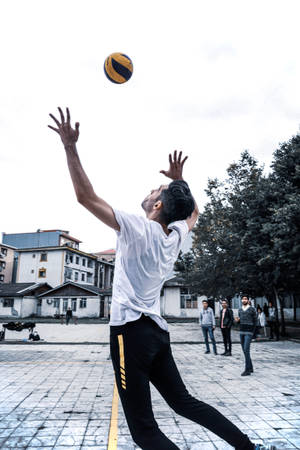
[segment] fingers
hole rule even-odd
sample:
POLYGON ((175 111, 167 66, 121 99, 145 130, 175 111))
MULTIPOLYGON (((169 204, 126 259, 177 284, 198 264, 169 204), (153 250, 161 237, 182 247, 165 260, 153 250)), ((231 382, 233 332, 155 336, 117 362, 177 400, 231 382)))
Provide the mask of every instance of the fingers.
POLYGON ((182 151, 179 152, 178 160, 178 164, 180 164, 181 163, 182 151))
POLYGON ((79 122, 76 122, 75 125, 76 137, 78 140, 79 132, 79 126, 80 126, 79 122))
POLYGON ((61 119, 61 123, 64 124, 65 122, 64 114, 63 113, 61 108, 59 106, 58 108, 60 115, 61 119))
POLYGON ((68 106, 66 109, 67 117, 67 122, 70 126, 70 114, 68 106))
POLYGON ((59 134, 60 133, 59 129, 57 129, 49 125, 48 126, 49 128, 53 130, 59 134))
POLYGON ((52 114, 49 114, 49 115, 55 122, 58 127, 60 127, 61 124, 60 123, 52 114))
POLYGON ((188 156, 186 156, 181 163, 181 166, 183 166, 185 162, 188 158, 188 156))

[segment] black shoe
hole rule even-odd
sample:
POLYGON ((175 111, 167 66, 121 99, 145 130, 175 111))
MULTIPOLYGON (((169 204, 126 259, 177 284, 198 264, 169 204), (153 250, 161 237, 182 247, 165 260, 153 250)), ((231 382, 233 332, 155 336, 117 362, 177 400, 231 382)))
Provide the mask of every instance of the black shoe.
POLYGON ((246 371, 246 370, 240 375, 243 376, 247 376, 251 375, 250 371, 246 371))
POLYGON ((214 355, 218 355, 217 351, 214 351, 214 355))
POLYGON ((232 353, 230 352, 228 352, 224 355, 227 356, 232 356, 232 353))
POLYGON ((225 351, 220 355, 223 356, 227 356, 228 351, 227 350, 225 351))
POLYGON ((206 353, 204 354, 209 354, 210 352, 210 350, 208 350, 204 352, 206 353))
POLYGON ((251 373, 253 373, 254 372, 253 368, 248 371, 251 373))

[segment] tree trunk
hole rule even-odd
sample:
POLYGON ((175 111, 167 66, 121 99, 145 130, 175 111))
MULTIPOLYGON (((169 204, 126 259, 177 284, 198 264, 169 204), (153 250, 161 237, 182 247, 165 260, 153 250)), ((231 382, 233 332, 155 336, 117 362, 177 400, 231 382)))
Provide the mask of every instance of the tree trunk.
POLYGON ((285 337, 286 335, 285 321, 284 314, 284 299, 279 296, 276 288, 274 287, 273 287, 276 300, 276 302, 277 310, 279 306, 280 311, 281 321, 281 336, 285 337))
POLYGON ((292 299, 293 309, 293 320, 295 321, 297 320, 296 309, 296 304, 295 299, 293 293, 290 293, 291 299, 292 299))

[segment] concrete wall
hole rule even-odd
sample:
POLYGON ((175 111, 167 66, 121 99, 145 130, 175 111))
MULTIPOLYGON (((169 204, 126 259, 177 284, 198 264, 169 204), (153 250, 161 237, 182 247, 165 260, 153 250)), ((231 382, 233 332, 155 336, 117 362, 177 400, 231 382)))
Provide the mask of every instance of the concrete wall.
POLYGON ((36 313, 36 306, 37 302, 36 298, 32 297, 15 297, 14 300, 14 307, 3 307, 3 303, 4 302, 0 301, 0 317, 7 316, 11 317, 12 320, 16 320, 16 319, 29 317, 31 315, 36 313))
MULTIPOLYGON (((5 268, 1 268, 0 275, 4 276, 2 283, 8 283, 12 282, 13 267, 14 261, 14 255, 15 251, 12 249, 8 247, 4 246, 2 246, 3 249, 6 249, 7 253, 5 256, 3 252, 1 252, 1 253, 2 257, 0 261, 5 262, 5 268)), ((0 251, 1 251, 1 243, 0 245, 0 251)))
POLYGON ((198 297, 198 308, 181 308, 180 295, 180 287, 164 287, 164 294, 161 298, 161 314, 167 317, 190 318, 198 318, 201 306, 201 302, 204 297, 198 297))
POLYGON ((64 251, 57 250, 47 251, 47 261, 40 261, 41 253, 45 253, 37 249, 36 251, 28 252, 19 252, 19 258, 17 276, 16 282, 30 282, 41 283, 45 282, 53 287, 62 284, 62 279, 64 251), (39 269, 46 268, 46 277, 39 277, 39 269))
MULTIPOLYGON (((99 317, 100 313, 100 298, 94 296, 92 297, 76 297, 77 300, 77 307, 76 311, 73 311, 73 315, 79 318, 84 317, 88 317, 92 318, 95 317, 99 317), (80 308, 80 302, 81 298, 86 298, 86 308, 80 308)), ((55 313, 64 314, 66 313, 63 310, 63 300, 68 298, 67 297, 60 298, 60 302, 59 311, 54 305, 54 300, 58 298, 42 298, 41 315, 43 317, 49 316, 53 317, 55 313), (47 300, 52 302, 50 305, 47 300)), ((72 307, 72 298, 76 298, 72 297, 68 299, 68 307, 72 307)))

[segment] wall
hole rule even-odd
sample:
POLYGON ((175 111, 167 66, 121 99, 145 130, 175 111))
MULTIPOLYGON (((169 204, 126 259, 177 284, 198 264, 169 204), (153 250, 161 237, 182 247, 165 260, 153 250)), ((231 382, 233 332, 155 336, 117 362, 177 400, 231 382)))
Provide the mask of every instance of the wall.
MULTIPOLYGON (((74 312, 73 310, 73 315, 79 318, 84 317, 99 317, 100 309, 100 298, 95 296, 91 297, 83 297, 81 298, 86 298, 87 308, 79 308, 81 297, 75 297, 77 298, 77 310, 74 312)), ((44 317, 49 316, 53 317, 56 313, 57 309, 54 305, 53 300, 56 298, 51 298, 52 304, 49 305, 46 301, 51 299, 49 298, 42 298, 41 316, 44 317)), ((68 297, 64 297, 60 299, 59 314, 66 314, 63 311, 63 299, 68 297)), ((71 298, 68 298, 68 303, 68 307, 72 307, 71 298)))
POLYGON ((24 252, 19 252, 19 257, 17 277, 17 282, 29 282, 42 283, 46 282, 52 287, 59 285, 61 282, 62 258, 64 257, 64 251, 59 250, 47 251, 47 261, 40 261, 41 251, 37 249, 36 251, 24 252), (46 269, 46 278, 39 278, 39 269, 44 268, 46 269))
MULTIPOLYGON (((3 259, 2 257, 1 261, 4 261, 6 264, 6 266, 0 273, 4 275, 4 278, 3 283, 8 283, 12 282, 13 267, 14 261, 14 255, 15 251, 14 250, 7 247, 3 247, 7 250, 7 254, 6 256, 2 254, 3 259)), ((1 243, 0 245, 1 247, 1 243)))

